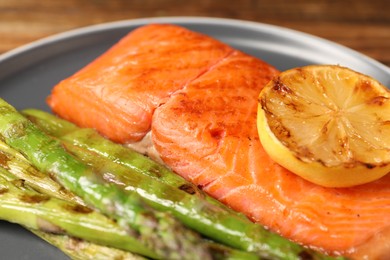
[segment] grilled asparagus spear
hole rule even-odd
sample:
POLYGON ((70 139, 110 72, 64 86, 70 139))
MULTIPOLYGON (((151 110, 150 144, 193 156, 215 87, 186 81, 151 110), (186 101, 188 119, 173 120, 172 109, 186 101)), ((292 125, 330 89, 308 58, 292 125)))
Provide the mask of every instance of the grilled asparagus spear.
POLYGON ((207 236, 232 246, 245 250, 256 252, 263 257, 269 258, 298 259, 303 255, 317 259, 327 258, 327 257, 302 247, 266 230, 260 226, 251 222, 243 216, 234 212, 215 200, 207 196, 191 184, 169 170, 144 156, 118 144, 113 143, 97 134, 94 130, 79 128, 73 124, 48 113, 42 111, 30 109, 23 112, 28 118, 47 133, 60 139, 70 151, 85 162, 94 165, 102 165, 100 172, 115 172, 114 180, 134 190, 136 185, 141 185, 145 195, 153 194, 155 200, 154 207, 170 211, 183 222, 207 236))
MULTIPOLYGON (((92 229, 88 236, 83 233, 77 239, 66 235, 55 235, 35 230, 32 231, 52 243, 59 246, 62 250, 73 258, 80 259, 107 259, 107 257, 117 257, 123 259, 132 259, 136 256, 126 251, 116 249, 119 248, 134 251, 134 247, 138 248, 139 244, 134 238, 128 237, 126 233, 121 230, 116 223, 97 212, 92 212, 92 210, 72 201, 73 197, 66 193, 60 193, 55 196, 61 199, 60 212, 56 211, 50 212, 62 225, 64 219, 72 223, 71 233, 59 227, 60 232, 77 236, 78 233, 74 233, 74 229, 78 224, 82 226, 76 230, 85 229, 84 225, 92 229), (80 238, 87 239, 96 235, 103 235, 95 241, 103 244, 101 245, 95 244, 86 240, 80 240, 80 238), (76 214, 86 213, 86 217, 81 219, 76 214), (98 233, 93 230, 99 223, 98 233), (112 232, 108 234, 101 232, 108 230, 112 232), (122 245, 122 241, 128 242, 129 244, 122 245), (75 213, 71 209, 78 209, 75 213), (78 219, 82 220, 82 223, 78 223, 78 219), (70 214, 68 219, 66 214, 70 214), (108 244, 110 247, 103 246, 108 244), (114 232, 114 237, 111 233, 114 232), (98 219, 100 222, 96 223, 98 219)), ((16 186, 18 189, 29 192, 34 197, 50 198, 44 195, 54 195, 51 189, 51 185, 52 180, 49 176, 39 172, 33 172, 40 179, 31 178, 28 172, 23 174, 23 169, 28 169, 33 168, 23 156, 2 142, 0 142, 0 153, 2 156, 0 171, 0 177, 9 182, 8 185, 16 186), (34 191, 31 187, 36 187, 36 180, 40 183, 39 187, 48 187, 48 189, 40 189, 40 194, 34 191), (11 174, 16 169, 17 175, 11 174), (20 179, 19 175, 26 178, 20 179)), ((212 255, 212 259, 259 259, 255 254, 240 251, 209 241, 205 241, 212 255)), ((2 215, 5 211, 0 210, 0 219, 3 219, 2 215)), ((20 223, 17 218, 16 222, 25 226, 27 223, 20 223)), ((19 205, 19 209, 23 209, 23 205, 19 205)), ((23 194, 27 198, 29 194, 23 194)), ((31 216, 32 219, 37 216, 31 216)), ((38 214, 39 219, 42 217, 38 214)), ((140 260, 140 257, 135 258, 140 260)))
POLYGON ((0 218, 4 220, 22 225, 27 228, 47 232, 61 234, 67 234, 90 241, 138 253, 152 257, 157 257, 154 253, 138 242, 136 238, 130 236, 113 221, 98 213, 90 209, 80 205, 55 198, 34 191, 24 187, 24 183, 17 179, 13 181, 9 181, 12 177, 4 168, 0 167, 0 218))
POLYGON ((192 256, 208 259, 211 257, 207 246, 198 234, 186 228, 170 214, 166 212, 158 212, 151 210, 148 204, 133 191, 125 191, 113 183, 105 182, 102 177, 97 175, 89 166, 72 156, 62 147, 61 143, 45 134, 4 100, 0 99, 0 135, 4 142, 24 155, 38 170, 51 174, 62 185, 80 197, 90 206, 98 209, 118 222, 121 227, 125 228, 127 232, 139 237, 139 239, 148 250, 144 250, 146 254, 151 251, 155 253, 157 257, 172 259, 183 259, 190 256, 187 252, 193 252, 192 256))
MULTIPOLYGON (((103 260, 107 259, 138 260, 144 259, 143 257, 134 254, 130 252, 115 248, 97 244, 82 239, 69 236, 65 234, 57 234, 45 232, 40 230, 30 229, 31 232, 45 240, 49 243, 57 247, 74 260, 89 260, 99 259, 103 260)), ((31 178, 30 171, 23 172, 34 167, 29 166, 26 170, 25 166, 29 164, 23 156, 1 142, 0 148, 1 158, 0 177, 9 182, 13 185, 22 190, 33 190, 32 187, 38 187, 43 193, 48 192, 46 195, 53 195, 53 180, 43 173, 34 172, 33 178, 38 175, 39 179, 31 178), (13 175, 11 171, 17 169, 17 175, 13 175), (28 179, 20 178, 19 176, 19 174, 28 179), (27 185, 33 185, 28 189, 27 185), (38 186, 35 182, 39 182, 38 186), (40 189, 44 187, 47 189, 40 189)), ((62 198, 69 201, 69 209, 76 206, 70 193, 59 192, 55 194, 57 198, 62 198)), ((116 226, 116 224, 102 215, 100 218, 110 226, 116 226)), ((134 246, 138 247, 138 243, 133 238, 124 238, 134 246)), ((88 225, 91 229, 96 223, 78 223, 84 225, 88 225)), ((103 236, 101 240, 106 238, 111 240, 112 236, 103 236)), ((3 210, 0 210, 0 219, 2 219, 3 210)), ((34 196, 40 196, 44 197, 44 195, 35 193, 34 196)), ((133 246, 130 244, 125 248, 129 249, 133 246)), ((115 241, 108 241, 109 244, 115 241)), ((80 209, 84 206, 80 204, 80 209)), ((20 213, 25 214, 22 210, 20 213)), ((73 214, 72 210, 69 214, 73 214)), ((101 230, 100 225, 98 230, 101 230)), ((115 234, 119 236, 122 234, 115 234)), ((109 229, 111 233, 113 231, 109 229)), ((78 224, 73 221, 73 223, 78 224)))
MULTIPOLYGON (((139 260, 146 259, 141 256, 125 251, 92 243, 88 241, 78 239, 64 235, 59 235, 47 233, 45 232, 32 230, 33 233, 45 240, 49 243, 59 248, 73 260, 110 260, 114 259, 121 260, 139 260)), ((214 260, 255 260, 259 258, 252 254, 238 251, 210 242, 209 244, 214 260)))
POLYGON ((67 235, 61 235, 44 232, 41 231, 31 230, 34 234, 38 236, 54 246, 60 249, 73 260, 110 260, 114 259, 127 260, 141 260, 146 259, 138 255, 132 254, 132 253, 114 248, 99 245, 85 240, 81 240, 67 235))
POLYGON ((75 202, 81 205, 86 205, 83 201, 68 190, 64 189, 60 184, 56 182, 47 175, 39 171, 29 163, 27 159, 21 154, 15 150, 11 148, 2 141, 0 139, 0 166, 7 169, 11 173, 17 178, 22 179, 28 183, 31 187, 38 191, 53 197, 66 200, 75 202))

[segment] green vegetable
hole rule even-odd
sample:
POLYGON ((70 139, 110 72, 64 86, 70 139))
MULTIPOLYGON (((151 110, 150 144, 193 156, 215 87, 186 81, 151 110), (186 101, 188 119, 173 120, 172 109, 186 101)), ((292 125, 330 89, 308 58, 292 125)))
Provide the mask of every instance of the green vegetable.
MULTIPOLYGON (((25 223, 26 218, 23 217, 26 211, 29 211, 28 219, 38 219, 45 218, 44 223, 51 223, 50 218, 60 222, 57 231, 66 235, 56 235, 32 229, 30 230, 42 237, 58 247, 73 258, 80 259, 106 259, 110 256, 116 259, 134 259, 136 256, 124 250, 137 251, 133 249, 141 246, 136 238, 132 238, 113 221, 93 210, 85 207, 72 201, 73 198, 71 193, 62 193, 54 194, 59 200, 51 198, 45 195, 53 195, 51 187, 52 180, 49 176, 39 172, 35 168, 34 176, 30 176, 30 172, 24 173, 24 169, 34 169, 23 156, 2 142, 0 142, 1 165, 0 170, 0 178, 9 182, 4 184, 20 190, 19 197, 14 191, 12 198, 34 197, 39 198, 51 199, 58 206, 49 208, 47 204, 38 205, 35 212, 33 207, 27 208, 25 203, 20 203, 13 214, 21 216, 11 219, 7 218, 10 212, 4 209, 0 209, 0 219, 9 220, 31 228, 38 228, 34 226, 25 223), (36 181, 40 183, 39 187, 45 187, 48 189, 41 189, 39 194, 31 187, 36 187, 36 181), (62 227, 68 223, 72 223, 68 230, 62 227), (96 244, 83 239, 91 240, 91 238, 98 238, 91 241, 102 244, 96 244), (50 212, 49 218, 44 214, 45 210, 50 212), (69 234, 77 237, 77 239, 68 236, 69 234), (11 174, 16 171, 17 175, 11 174), (82 218, 78 215, 83 213, 82 218), (107 248, 105 245, 113 246, 107 248), (117 248, 124 249, 119 251, 117 248), (86 227, 91 230, 85 230, 86 227), (78 209, 75 211, 70 209, 78 209)), ((211 253, 213 259, 259 259, 256 255, 249 253, 240 251, 209 241, 204 241, 211 253)), ((7 205, 9 197, 2 197, 6 200, 5 205, 7 205)), ((34 205, 34 200, 30 199, 24 202, 32 202, 34 205)), ((13 191, 5 187, 7 192, 13 191)))
POLYGON ((155 208, 162 210, 168 210, 184 223, 201 233, 215 240, 240 249, 255 252, 264 258, 275 259, 299 259, 304 255, 308 258, 327 259, 328 257, 300 246, 266 230, 262 227, 249 221, 246 217, 233 211, 205 194, 191 184, 169 170, 144 156, 118 144, 113 143, 97 134, 93 129, 85 129, 79 128, 73 124, 48 113, 37 110, 26 110, 22 112, 33 122, 50 135, 57 137, 63 142, 67 149, 86 163, 94 165, 101 165, 99 172, 116 173, 110 177, 113 181, 119 183, 128 189, 137 189, 142 190, 141 194, 155 208))
POLYGON ((114 259, 121 260, 141 260, 146 259, 138 255, 132 254, 132 253, 114 248, 103 246, 87 241, 74 238, 67 235, 58 235, 50 233, 39 231, 31 230, 34 234, 40 237, 49 243, 58 248, 71 258, 71 259, 76 260, 110 260, 114 259))
MULTIPOLYGON (((40 231, 30 230, 35 234, 54 246, 62 250, 66 254, 74 260, 110 260, 114 259, 127 260, 139 260, 146 259, 141 256, 133 254, 129 252, 110 247, 103 246, 87 241, 74 238, 67 235, 58 235, 40 231)), ((258 260, 259 258, 253 255, 244 252, 236 251, 214 243, 209 242, 210 249, 213 255, 213 260, 258 260)))
POLYGON ((0 166, 7 169, 11 173, 16 177, 23 180, 28 183, 29 186, 40 192, 56 198, 62 199, 75 202, 81 205, 85 205, 85 203, 78 197, 69 191, 65 189, 58 183, 51 178, 46 174, 39 171, 33 166, 27 160, 23 155, 11 148, 6 144, 0 140, 0 166))
POLYGON ((54 198, 25 187, 23 181, 15 178, 8 172, 0 166, 0 219, 19 224, 30 229, 57 234, 67 234, 79 238, 101 244, 118 248, 125 250, 142 254, 152 257, 156 257, 156 255, 144 246, 135 238, 130 236, 113 221, 102 215, 88 208, 78 204, 54 198))
POLYGON ((167 212, 157 212, 151 209, 147 203, 134 191, 124 190, 113 183, 105 182, 102 176, 97 174, 87 165, 69 154, 63 147, 60 142, 46 135, 5 101, 0 98, 0 135, 4 142, 24 155, 37 169, 54 177, 60 184, 80 197, 91 207, 96 208, 113 219, 130 234, 137 236, 145 247, 139 249, 139 253, 144 255, 168 259, 189 258, 188 252, 192 252, 192 256, 197 256, 197 258, 207 259, 211 258, 208 248, 198 234, 186 228, 167 212))

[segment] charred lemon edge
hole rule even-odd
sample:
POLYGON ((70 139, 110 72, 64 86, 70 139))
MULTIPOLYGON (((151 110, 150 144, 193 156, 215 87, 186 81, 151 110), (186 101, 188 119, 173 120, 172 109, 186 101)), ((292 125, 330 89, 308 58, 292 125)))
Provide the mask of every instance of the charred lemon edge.
MULTIPOLYGON (((271 159, 288 170, 308 181, 322 186, 332 188, 330 187, 338 188, 355 186, 371 182, 381 178, 390 172, 390 162, 383 165, 376 165, 368 167, 364 162, 358 162, 353 168, 347 168, 342 164, 332 167, 326 166, 317 161, 309 162, 305 162, 301 160, 288 148, 275 136, 268 124, 266 114, 262 107, 260 100, 262 95, 260 91, 259 98, 257 116, 257 125, 259 138, 264 149, 271 159)), ((272 79, 261 91, 265 91, 268 85, 274 82, 272 79)), ((324 65, 311 65, 305 67, 313 67, 322 66, 324 65)), ((328 65, 334 67, 339 67, 332 65, 328 65)))
POLYGON ((383 166, 377 166, 373 168, 367 168, 363 163, 353 168, 346 169, 344 166, 328 167, 318 162, 312 162, 308 163, 301 160, 294 156, 292 152, 277 139, 270 129, 266 121, 264 109, 259 108, 258 113, 257 126, 259 130, 259 136, 263 147, 269 156, 276 162, 295 174, 310 182, 326 187, 348 187, 366 183, 376 180, 387 174, 390 170, 390 164, 383 166))

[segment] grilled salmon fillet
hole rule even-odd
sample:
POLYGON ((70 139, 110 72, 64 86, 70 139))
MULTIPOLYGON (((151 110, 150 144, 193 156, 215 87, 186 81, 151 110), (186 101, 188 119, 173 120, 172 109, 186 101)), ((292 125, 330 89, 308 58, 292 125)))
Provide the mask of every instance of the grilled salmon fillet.
POLYGON ((257 99, 260 90, 278 71, 269 64, 243 53, 207 36, 173 25, 147 25, 134 30, 104 54, 83 69, 54 87, 48 102, 54 113, 83 127, 93 127, 103 135, 119 143, 133 143, 139 141, 150 131, 155 149, 166 165, 185 178, 204 189, 207 193, 235 209, 246 214, 249 218, 294 241, 333 254, 344 254, 358 258, 376 254, 378 258, 389 253, 389 243, 375 243, 371 241, 390 241, 390 175, 371 183, 350 188, 325 188, 306 181, 273 162, 263 149, 259 140, 256 127, 257 99), (369 242, 375 246, 375 250, 367 250, 369 242))
POLYGON ((184 87, 232 52, 232 48, 213 39, 200 34, 197 34, 180 27, 163 25, 150 25, 136 30, 129 34, 95 61, 90 64, 74 75, 60 83, 54 89, 52 94, 47 101, 55 112, 67 119, 74 122, 83 127, 93 127, 97 129, 104 135, 113 140, 121 143, 139 141, 150 129, 152 116, 155 108, 164 103, 175 92, 184 87))

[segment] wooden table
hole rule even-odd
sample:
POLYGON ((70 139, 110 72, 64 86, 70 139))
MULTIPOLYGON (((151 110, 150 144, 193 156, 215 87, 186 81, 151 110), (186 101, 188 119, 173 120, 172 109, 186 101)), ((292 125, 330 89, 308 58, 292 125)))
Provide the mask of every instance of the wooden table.
POLYGON ((198 16, 230 18, 261 22, 286 27, 315 35, 338 43, 353 49, 379 61, 390 67, 390 0, 342 0, 338 1, 314 0, 241 0, 234 1, 224 0, 85 0, 0 0, 0 54, 19 46, 44 37, 75 28, 111 21, 149 17, 176 16, 198 16))

